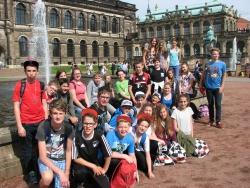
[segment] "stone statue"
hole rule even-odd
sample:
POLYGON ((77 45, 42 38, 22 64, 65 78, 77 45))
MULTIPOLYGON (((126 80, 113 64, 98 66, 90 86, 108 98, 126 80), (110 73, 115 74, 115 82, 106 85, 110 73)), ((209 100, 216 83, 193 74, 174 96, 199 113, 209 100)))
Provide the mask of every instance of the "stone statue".
POLYGON ((207 49, 206 53, 208 53, 210 49, 214 47, 217 41, 217 37, 214 35, 214 31, 212 26, 209 26, 209 28, 206 34, 206 37, 204 39, 205 47, 206 45, 206 51, 207 49))

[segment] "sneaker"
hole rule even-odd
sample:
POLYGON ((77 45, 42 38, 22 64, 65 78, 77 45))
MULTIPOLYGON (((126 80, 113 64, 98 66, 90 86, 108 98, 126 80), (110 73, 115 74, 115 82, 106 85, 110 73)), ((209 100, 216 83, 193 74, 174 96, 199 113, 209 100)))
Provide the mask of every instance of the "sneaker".
POLYGON ((186 161, 187 160, 183 157, 181 158, 177 158, 176 162, 179 163, 185 163, 186 161))
POLYGON ((28 183, 31 184, 38 184, 38 178, 35 172, 34 171, 30 171, 32 172, 29 172, 28 179, 28 183))
POLYGON ((208 125, 208 126, 213 127, 215 126, 214 121, 210 121, 208 125))
POLYGON ((225 127, 223 125, 220 121, 216 123, 216 127, 220 129, 223 129, 225 127))

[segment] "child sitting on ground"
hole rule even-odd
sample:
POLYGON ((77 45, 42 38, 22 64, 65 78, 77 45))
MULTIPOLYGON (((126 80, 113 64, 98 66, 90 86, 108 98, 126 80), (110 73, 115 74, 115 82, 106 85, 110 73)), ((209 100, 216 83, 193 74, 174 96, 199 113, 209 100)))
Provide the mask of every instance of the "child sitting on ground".
POLYGON ((90 187, 109 188, 109 181, 106 175, 107 170, 108 170, 111 158, 111 154, 112 152, 110 148, 104 135, 99 133, 94 130, 97 126, 97 119, 98 115, 96 111, 92 109, 88 108, 82 111, 82 131, 76 131, 76 135, 73 144, 73 163, 72 167, 73 177, 73 183, 76 183, 77 185, 82 184, 87 187, 88 183, 90 187), (99 154, 101 150, 102 155, 99 154))

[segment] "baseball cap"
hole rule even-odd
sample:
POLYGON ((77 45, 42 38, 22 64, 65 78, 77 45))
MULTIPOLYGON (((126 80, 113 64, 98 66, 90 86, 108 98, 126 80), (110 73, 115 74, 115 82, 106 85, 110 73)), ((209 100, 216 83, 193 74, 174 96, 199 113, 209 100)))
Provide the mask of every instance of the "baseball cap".
POLYGON ((132 107, 133 105, 132 101, 128 100, 123 100, 121 104, 121 106, 127 106, 132 107))
POLYGON ((154 92, 156 93, 153 93, 152 97, 155 96, 157 96, 161 101, 161 96, 158 92, 154 92))
POLYGON ((81 113, 83 115, 81 116, 91 115, 95 117, 96 118, 97 118, 98 114, 95 110, 90 108, 85 108, 87 109, 83 109, 81 113))
POLYGON ((135 93, 135 98, 145 97, 145 93, 141 91, 139 91, 135 93))
POLYGON ((132 123, 132 122, 131 118, 127 115, 125 114, 121 114, 121 115, 117 117, 117 122, 123 121, 126 122, 132 123))

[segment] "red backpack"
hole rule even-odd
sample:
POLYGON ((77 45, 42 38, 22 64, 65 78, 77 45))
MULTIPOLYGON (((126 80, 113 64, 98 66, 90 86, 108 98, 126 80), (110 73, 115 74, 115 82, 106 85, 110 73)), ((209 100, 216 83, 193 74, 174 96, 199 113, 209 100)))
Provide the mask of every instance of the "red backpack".
POLYGON ((130 188, 134 186, 136 182, 136 176, 137 168, 135 164, 133 163, 129 163, 125 160, 121 160, 121 161, 116 168, 113 176, 112 176, 110 188, 130 188))

